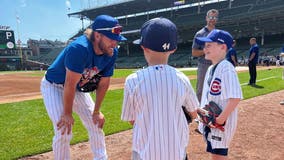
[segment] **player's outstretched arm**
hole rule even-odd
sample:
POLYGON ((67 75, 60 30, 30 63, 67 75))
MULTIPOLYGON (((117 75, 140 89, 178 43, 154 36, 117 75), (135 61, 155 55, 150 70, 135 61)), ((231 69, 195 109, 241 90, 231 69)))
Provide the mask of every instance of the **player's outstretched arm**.
POLYGON ((67 69, 66 73, 66 77, 64 87, 64 98, 63 96, 64 101, 64 105, 63 112, 60 119, 57 124, 58 131, 59 130, 61 130, 62 135, 66 133, 69 134, 71 133, 72 127, 74 123, 74 119, 72 115, 72 108, 75 95, 76 88, 76 84, 77 84, 82 74, 74 72, 68 69, 67 69))
POLYGON ((94 110, 93 115, 93 120, 94 124, 97 124, 98 122, 98 127, 101 128, 103 128, 105 121, 104 115, 100 112, 100 108, 103 101, 106 93, 108 89, 110 82, 110 77, 102 77, 99 83, 98 87, 96 91, 96 98, 94 110))

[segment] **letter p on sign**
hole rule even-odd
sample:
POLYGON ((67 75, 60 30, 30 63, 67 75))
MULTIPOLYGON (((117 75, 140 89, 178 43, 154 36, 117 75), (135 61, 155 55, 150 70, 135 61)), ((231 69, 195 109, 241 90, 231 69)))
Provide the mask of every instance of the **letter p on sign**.
POLYGON ((6 32, 6 39, 8 40, 13 36, 12 33, 13 32, 6 32))

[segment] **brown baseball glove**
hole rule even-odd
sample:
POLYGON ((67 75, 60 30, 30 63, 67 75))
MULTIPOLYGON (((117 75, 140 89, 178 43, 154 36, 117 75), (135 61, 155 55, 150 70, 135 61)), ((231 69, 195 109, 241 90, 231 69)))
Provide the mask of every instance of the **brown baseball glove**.
POLYGON ((216 118, 220 115, 222 111, 221 107, 217 106, 219 105, 212 101, 210 101, 208 105, 207 105, 203 108, 198 108, 197 112, 199 116, 199 120, 207 126, 211 128, 216 128, 222 130, 220 131, 224 131, 224 127, 225 123, 221 125, 216 123, 216 118))

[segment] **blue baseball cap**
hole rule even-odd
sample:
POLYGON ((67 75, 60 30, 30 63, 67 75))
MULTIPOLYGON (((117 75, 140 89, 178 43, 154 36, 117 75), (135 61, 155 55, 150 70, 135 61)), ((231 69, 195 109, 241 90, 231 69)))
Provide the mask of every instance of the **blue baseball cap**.
POLYGON ((92 26, 93 31, 96 31, 100 33, 113 40, 120 41, 128 40, 125 37, 120 34, 122 31, 122 26, 119 25, 118 20, 108 15, 100 15, 95 18, 93 23, 92 26))
POLYGON ((160 17, 158 18, 154 18, 144 23, 140 31, 141 35, 141 38, 132 42, 135 44, 139 44, 154 51, 159 52, 164 52, 171 51, 177 48, 177 28, 175 24, 168 19, 160 17))
POLYGON ((217 29, 213 29, 207 36, 208 37, 197 37, 196 40, 197 40, 196 42, 200 44, 204 44, 206 42, 216 42, 222 44, 226 44, 228 50, 229 49, 232 47, 233 42, 233 38, 229 32, 222 30, 217 29))

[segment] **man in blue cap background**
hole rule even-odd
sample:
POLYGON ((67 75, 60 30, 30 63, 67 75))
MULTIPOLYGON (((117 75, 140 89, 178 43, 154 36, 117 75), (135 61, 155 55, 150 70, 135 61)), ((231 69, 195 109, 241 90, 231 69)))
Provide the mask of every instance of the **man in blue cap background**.
POLYGON ((60 53, 56 59, 48 69, 41 83, 41 91, 46 109, 53 124, 54 132, 53 142, 54 160, 70 160, 70 143, 72 136, 72 128, 74 121, 72 114, 73 111, 77 113, 88 131, 91 148, 94 154, 94 160, 103 160, 107 159, 106 149, 105 145, 104 134, 102 129, 105 121, 104 115, 100 112, 100 108, 110 83, 110 77, 113 75, 114 65, 118 52, 117 43, 127 39, 120 34, 122 29, 117 20, 110 16, 106 15, 101 15, 96 17, 92 26, 92 29, 87 30, 84 35, 81 36, 71 43, 60 53), (85 86, 96 83, 97 84, 96 88, 85 90, 85 86), (95 103, 88 92, 92 92, 93 90, 96 94, 95 103), (101 77, 96 81, 94 79, 95 75, 97 77, 101 77))

